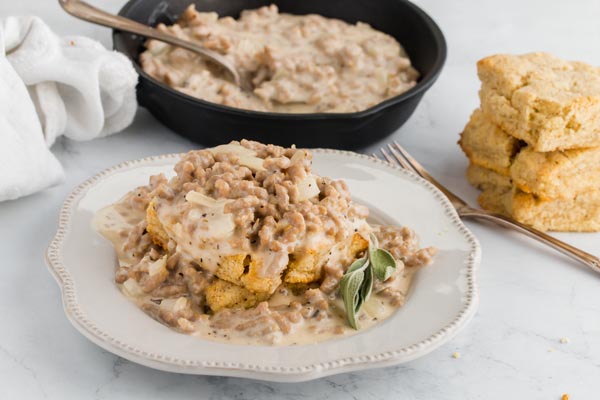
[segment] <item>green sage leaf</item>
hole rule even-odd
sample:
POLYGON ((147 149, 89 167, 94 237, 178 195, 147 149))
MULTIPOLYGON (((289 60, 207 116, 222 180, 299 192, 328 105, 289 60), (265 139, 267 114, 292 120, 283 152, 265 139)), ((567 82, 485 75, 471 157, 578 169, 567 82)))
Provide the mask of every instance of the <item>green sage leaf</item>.
MULTIPOLYGON (((362 261, 363 265, 351 272, 345 274, 340 281, 340 291, 346 313, 348 323, 353 329, 358 329, 358 323, 356 317, 357 312, 362 305, 362 299, 360 294, 362 285, 364 280, 364 270, 368 265, 368 261, 366 262, 362 261)), ((355 266, 356 262, 351 266, 355 266)))
POLYGON ((371 233, 370 238, 369 247, 366 255, 362 258, 355 260, 346 271, 340 282, 340 291, 346 313, 348 324, 355 329, 359 329, 357 315, 363 304, 371 297, 375 277, 382 281, 387 280, 394 272, 397 266, 396 261, 388 251, 378 248, 379 244, 375 235, 371 233))
POLYGON ((340 290, 349 325, 355 329, 358 329, 358 323, 356 319, 357 314, 363 303, 362 289, 365 283, 365 270, 369 269, 369 258, 366 256, 353 262, 340 281, 340 290))
POLYGON ((345 274, 350 274, 359 270, 359 269, 364 271, 364 270, 369 264, 369 258, 365 256, 365 257, 355 260, 346 271, 345 274))
POLYGON ((365 278, 364 276, 364 281, 362 285, 361 292, 362 303, 365 303, 369 298, 372 292, 374 276, 372 265, 368 265, 364 272, 365 278))
POLYGON ((396 268, 396 261, 392 255, 386 250, 378 248, 373 251, 369 251, 369 256, 375 276, 380 280, 383 281, 387 280, 394 272, 396 268))

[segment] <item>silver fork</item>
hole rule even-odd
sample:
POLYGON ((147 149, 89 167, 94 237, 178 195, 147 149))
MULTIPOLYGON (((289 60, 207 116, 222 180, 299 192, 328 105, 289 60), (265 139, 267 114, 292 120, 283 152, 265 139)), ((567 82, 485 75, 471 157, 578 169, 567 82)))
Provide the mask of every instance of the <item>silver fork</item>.
MULTIPOLYGON (((594 271, 600 274, 600 259, 584 251, 559 240, 545 233, 523 224, 503 215, 471 207, 463 200, 457 196, 432 177, 419 162, 414 159, 404 148, 395 141, 392 144, 388 144, 388 150, 381 148, 380 150, 384 157, 389 163, 398 165, 418 175, 431 183, 438 188, 441 192, 445 194, 455 208, 460 217, 487 220, 502 226, 524 234, 554 249, 559 251, 573 259, 582 263, 594 271)), ((374 158, 378 158, 376 154, 373 154, 374 158)))

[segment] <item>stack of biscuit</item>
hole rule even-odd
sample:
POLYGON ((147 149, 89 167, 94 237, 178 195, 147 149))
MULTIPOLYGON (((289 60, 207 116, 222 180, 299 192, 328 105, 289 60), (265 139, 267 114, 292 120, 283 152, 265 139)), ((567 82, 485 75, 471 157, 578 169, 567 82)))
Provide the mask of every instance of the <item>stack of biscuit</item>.
POLYGON ((516 220, 541 230, 560 231, 600 231, 600 69, 580 62, 568 62, 546 53, 532 53, 523 55, 496 55, 480 60, 477 65, 481 86, 480 94, 481 107, 475 110, 461 135, 459 143, 470 161, 467 173, 468 180, 482 191, 478 201, 484 209, 512 216, 516 220))

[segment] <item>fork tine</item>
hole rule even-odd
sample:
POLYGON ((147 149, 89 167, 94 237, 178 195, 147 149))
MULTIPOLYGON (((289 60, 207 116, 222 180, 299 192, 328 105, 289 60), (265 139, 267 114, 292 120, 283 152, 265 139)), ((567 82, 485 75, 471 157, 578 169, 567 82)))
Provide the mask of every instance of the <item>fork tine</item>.
POLYGON ((409 163, 394 148, 391 144, 388 144, 387 146, 389 150, 394 157, 401 166, 406 169, 419 175, 421 174, 409 163))
MULTIPOLYGON (((402 158, 411 165, 411 169, 413 170, 424 178, 433 182, 435 180, 416 159, 415 159, 396 141, 394 141, 393 144, 395 147, 395 153, 402 158)), ((391 143, 389 145, 390 149, 394 148, 391 143)), ((438 184, 440 183, 436 181, 437 186, 442 184, 438 184)))
POLYGON ((398 164, 398 161, 394 160, 387 152, 385 149, 386 148, 381 148, 380 150, 382 154, 386 161, 392 164, 398 164))
POLYGON ((403 158, 406 163, 410 164, 412 170, 422 177, 427 180, 435 186, 441 191, 453 202, 463 206, 467 205, 467 203, 459 197, 450 191, 443 185, 430 175, 424 167, 415 159, 396 141, 392 142, 394 143, 396 152, 392 151, 393 147, 389 145, 390 149, 397 158, 403 158))

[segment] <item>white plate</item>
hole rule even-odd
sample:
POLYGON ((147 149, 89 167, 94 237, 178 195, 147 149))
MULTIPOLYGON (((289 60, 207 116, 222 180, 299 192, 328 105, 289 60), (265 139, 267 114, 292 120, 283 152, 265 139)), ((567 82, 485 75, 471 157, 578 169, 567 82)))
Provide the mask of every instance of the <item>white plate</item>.
POLYGON ((315 150, 313 168, 318 174, 346 180, 356 201, 369 205, 374 219, 393 225, 406 225, 416 230, 423 246, 434 246, 440 249, 433 264, 420 270, 417 274, 405 306, 381 324, 352 336, 310 345, 278 347, 233 345, 204 340, 178 333, 152 319, 120 293, 114 282, 115 255, 112 246, 91 228, 92 215, 101 207, 117 200, 133 187, 146 184, 150 175, 162 172, 170 174, 179 155, 168 155, 123 163, 98 174, 82 184, 67 198, 61 211, 58 231, 47 251, 47 265, 61 287, 65 313, 76 329, 102 348, 129 360, 153 368, 179 373, 232 376, 275 381, 303 381, 339 373, 400 364, 421 357, 449 340, 468 324, 477 307, 476 269, 480 259, 480 248, 475 238, 461 222, 448 200, 430 184, 410 173, 369 157, 354 153, 329 150, 315 150))

